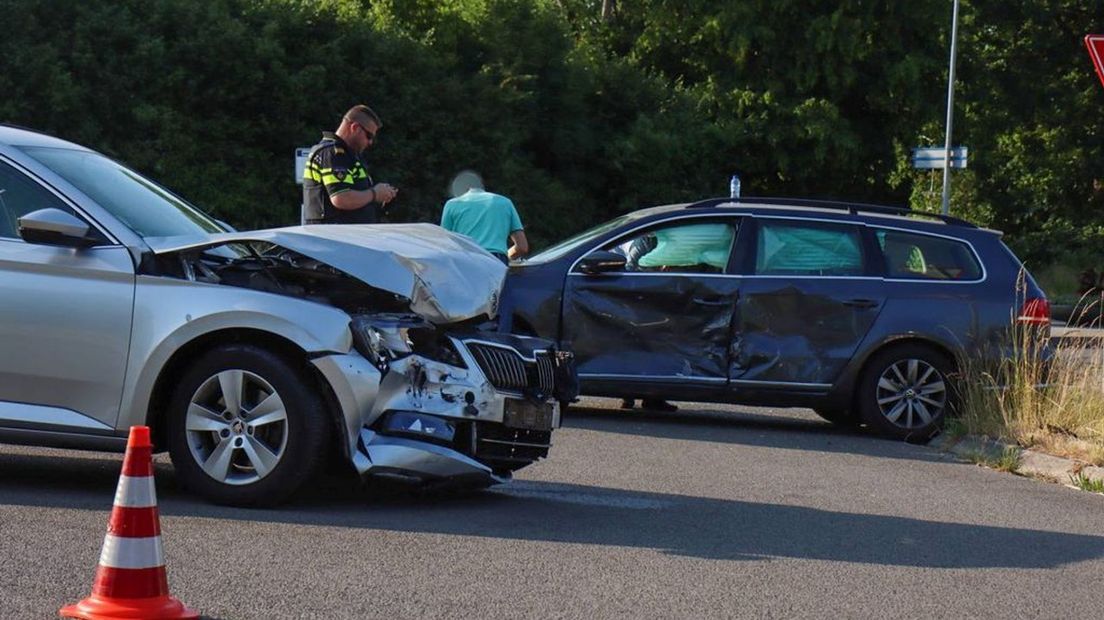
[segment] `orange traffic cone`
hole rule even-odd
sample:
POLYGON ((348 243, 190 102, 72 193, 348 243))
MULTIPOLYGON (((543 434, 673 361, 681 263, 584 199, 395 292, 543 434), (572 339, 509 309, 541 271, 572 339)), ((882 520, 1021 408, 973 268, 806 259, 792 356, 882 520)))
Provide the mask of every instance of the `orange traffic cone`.
POLYGON ((196 619, 199 615, 169 595, 161 542, 159 519, 153 474, 152 447, 149 428, 145 426, 132 426, 109 525, 96 573, 91 596, 76 604, 63 607, 59 612, 61 617, 88 620, 140 619, 156 620, 167 619, 196 619))

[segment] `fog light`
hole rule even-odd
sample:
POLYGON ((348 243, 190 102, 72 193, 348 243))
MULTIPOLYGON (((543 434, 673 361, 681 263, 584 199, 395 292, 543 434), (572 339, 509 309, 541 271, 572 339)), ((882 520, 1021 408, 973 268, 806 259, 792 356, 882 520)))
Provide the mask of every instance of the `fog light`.
POLYGON ((444 442, 452 442, 456 431, 455 424, 447 420, 435 416, 418 413, 401 411, 390 413, 384 421, 381 430, 387 434, 412 436, 422 438, 430 438, 444 442))

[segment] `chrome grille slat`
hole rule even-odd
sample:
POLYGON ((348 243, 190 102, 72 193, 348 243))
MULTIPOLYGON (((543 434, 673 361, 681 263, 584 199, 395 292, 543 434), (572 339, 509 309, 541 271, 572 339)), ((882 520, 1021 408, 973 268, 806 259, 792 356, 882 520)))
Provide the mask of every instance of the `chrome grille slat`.
POLYGON ((515 366, 518 366, 517 360, 511 359, 505 352, 499 351, 495 351, 496 357, 502 369, 502 372, 508 385, 516 389, 525 387, 525 382, 518 382, 516 370, 515 366))
POLYGON ((524 386, 528 385, 528 382, 526 374, 526 365, 523 361, 522 364, 517 364, 511 367, 517 378, 517 384, 524 386))
POLYGON ((521 355, 514 350, 482 343, 464 343, 469 350, 476 362, 487 378, 496 388, 514 391, 523 391, 528 388, 533 388, 547 395, 553 393, 555 382, 554 364, 550 352, 540 351, 535 354, 535 362, 526 361, 521 355))
POLYGON ((551 356, 548 352, 542 352, 537 355, 537 364, 539 375, 540 386, 542 391, 549 394, 552 393, 554 386, 554 375, 553 362, 551 356))
POLYGON ((498 374, 502 379, 504 385, 511 386, 515 385, 513 379, 510 375, 508 363, 504 361, 501 355, 496 352, 492 354, 492 356, 495 362, 498 374))
POLYGON ((504 370, 497 356, 493 350, 490 350, 485 352, 492 370, 492 375, 500 381, 505 382, 505 377, 504 370))

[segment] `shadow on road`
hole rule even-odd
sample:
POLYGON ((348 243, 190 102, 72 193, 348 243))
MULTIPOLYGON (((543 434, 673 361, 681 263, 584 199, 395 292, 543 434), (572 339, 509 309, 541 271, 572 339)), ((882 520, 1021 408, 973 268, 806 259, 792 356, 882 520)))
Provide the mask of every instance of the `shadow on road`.
MULTIPOLYGON (((161 513, 171 537, 172 518, 184 517, 441 534, 502 539, 645 548, 680 556, 730 561, 781 558, 815 559, 893 566, 945 568, 1049 568, 1104 557, 1104 537, 829 511, 803 507, 629 491, 590 486, 521 481, 487 491, 458 495, 367 494, 350 477, 332 476, 312 486, 295 502, 278 510, 248 510, 209 505, 179 489, 169 466, 159 462, 156 474, 161 513)), ((102 510, 106 519, 113 497, 120 461, 0 453, 0 504, 102 510)))
POLYGON ((565 427, 629 435, 796 450, 854 454, 884 458, 929 461, 945 460, 949 457, 940 452, 892 440, 882 439, 858 429, 851 429, 816 420, 767 415, 734 409, 723 411, 712 409, 696 409, 691 405, 684 405, 678 412, 657 412, 572 406, 562 422, 565 427))

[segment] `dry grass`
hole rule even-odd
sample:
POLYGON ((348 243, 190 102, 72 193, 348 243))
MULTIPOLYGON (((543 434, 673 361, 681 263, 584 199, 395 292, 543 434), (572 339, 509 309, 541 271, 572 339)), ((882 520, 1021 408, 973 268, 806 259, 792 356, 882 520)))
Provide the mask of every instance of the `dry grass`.
POLYGON ((1099 441, 1095 442, 1074 437, 1061 433, 1042 431, 1034 433, 1026 433, 1018 440, 1021 446, 1057 456, 1065 457, 1099 466, 1104 465, 1104 445, 1099 441))
MULTIPOLYGON (((1015 335, 1012 355, 996 368, 985 368, 975 359, 960 360, 960 380, 958 384, 958 428, 968 433, 992 437, 1059 456, 1065 456, 1098 465, 1104 465, 1104 346, 1086 347, 1084 342, 1072 341, 1058 345, 1048 366, 1041 357, 1050 330, 1028 325, 1017 325, 1012 328, 1015 335)), ((1082 312, 1096 312, 1095 302, 1082 308, 1082 312)))

